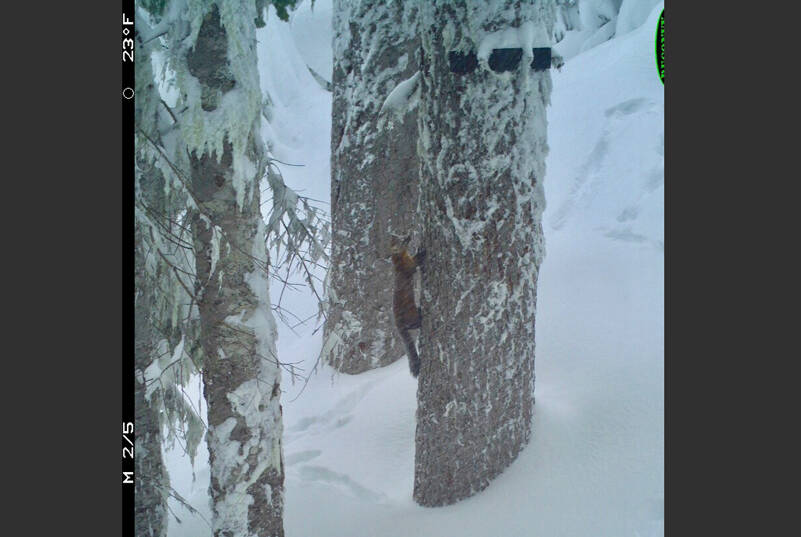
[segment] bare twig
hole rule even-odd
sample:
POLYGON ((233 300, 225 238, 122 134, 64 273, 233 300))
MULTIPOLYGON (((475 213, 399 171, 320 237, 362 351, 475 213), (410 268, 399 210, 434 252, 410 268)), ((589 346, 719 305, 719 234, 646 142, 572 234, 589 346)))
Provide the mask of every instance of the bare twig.
POLYGON ((288 166, 297 167, 305 167, 305 165, 301 164, 292 164, 281 161, 273 157, 267 159, 271 162, 277 162, 288 166))
MULTIPOLYGON (((198 517, 211 528, 211 525, 207 519, 195 508, 184 499, 172 486, 169 486, 165 489, 163 489, 168 495, 177 501, 193 515, 199 516, 198 517)), ((178 522, 181 523, 181 522, 171 509, 171 512, 178 522)))
POLYGON ((160 99, 160 101, 163 106, 167 111, 172 118, 175 124, 179 123, 176 117, 173 112, 167 104, 163 99, 160 99))

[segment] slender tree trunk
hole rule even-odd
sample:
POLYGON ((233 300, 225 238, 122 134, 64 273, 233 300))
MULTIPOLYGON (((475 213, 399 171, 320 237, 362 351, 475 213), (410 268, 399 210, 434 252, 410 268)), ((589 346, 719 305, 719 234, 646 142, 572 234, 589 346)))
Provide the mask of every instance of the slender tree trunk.
POLYGON ((163 460, 161 448, 162 439, 158 397, 160 392, 153 393, 153 399, 146 397, 146 388, 143 373, 151 364, 154 358, 153 351, 156 345, 156 337, 152 317, 156 310, 153 283, 146 273, 145 266, 144 241, 141 236, 142 231, 137 224, 136 234, 135 275, 137 294, 135 301, 135 368, 138 373, 135 394, 135 434, 136 438, 134 450, 135 460, 135 532, 136 536, 165 537, 167 533, 167 492, 169 482, 163 460))
MULTIPOLYGON (((283 536, 283 465, 281 440, 280 369, 275 350, 276 327, 270 308, 265 228, 261 216, 259 184, 264 175, 267 157, 259 129, 263 103, 257 67, 255 24, 264 2, 232 0, 201 0, 160 6, 152 3, 145 7, 153 18, 146 20, 141 10, 137 12, 137 43, 159 45, 161 58, 171 70, 178 93, 176 108, 169 110, 159 98, 148 54, 137 54, 137 122, 163 170, 169 170, 169 182, 146 192, 179 192, 180 204, 169 202, 164 207, 143 198, 144 188, 138 192, 138 215, 153 225, 152 243, 172 249, 172 254, 150 247, 159 252, 156 279, 168 274, 169 285, 152 289, 158 313, 150 315, 171 349, 202 360, 204 394, 207 402, 212 526, 214 537, 283 536), (182 234, 191 226, 191 253, 182 234), (191 349, 178 351, 175 335, 191 349), (158 110, 167 124, 157 124, 158 110), (186 262, 177 267, 176 256, 186 262)), ((188 446, 197 440, 196 431, 201 420, 187 414, 188 409, 181 403, 172 405, 173 418, 189 420, 188 446)), ((183 373, 173 368, 158 375, 184 382, 183 373)))
POLYGON ((418 224, 416 217, 418 192, 417 125, 414 114, 408 114, 391 130, 378 128, 378 113, 385 98, 398 83, 412 76, 418 69, 419 41, 414 32, 416 3, 391 0, 366 1, 354 0, 334 0, 334 51, 331 160, 332 252, 329 274, 329 303, 324 339, 331 342, 325 359, 338 370, 352 374, 387 365, 404 355, 406 351, 394 328, 392 313, 392 269, 389 244, 390 233, 405 234, 416 231, 418 224))
POLYGON ((536 283, 543 250, 541 215, 544 205, 542 186, 547 149, 545 108, 549 100, 551 81, 548 71, 534 72, 529 51, 510 73, 492 72, 486 59, 479 59, 477 69, 460 75, 451 71, 448 53, 478 51, 484 37, 493 32, 530 24, 550 35, 553 24, 553 3, 532 0, 499 2, 431 0, 421 6, 423 58, 421 107, 419 113, 421 160, 421 200, 427 256, 422 272, 421 368, 418 389, 414 499, 423 506, 447 505, 481 491, 514 460, 530 438, 533 403, 536 283))
POLYGON ((240 107, 256 104, 248 123, 230 126, 222 141, 222 151, 190 149, 191 188, 199 212, 193 223, 197 278, 200 283, 198 302, 204 359, 203 372, 204 393, 208 406, 208 441, 211 473, 210 490, 213 512, 213 529, 215 537, 282 536, 284 471, 281 442, 280 371, 275 348, 276 328, 269 304, 268 261, 265 244, 265 231, 260 208, 259 182, 264 173, 266 156, 259 132, 259 93, 255 48, 255 7, 250 3, 219 1, 205 14, 194 46, 186 54, 187 71, 200 83, 201 113, 206 126, 241 112, 240 107), (236 51, 229 50, 228 32, 237 32, 236 51))
MULTIPOLYGON (((167 494, 169 479, 162 456, 162 422, 159 413, 163 405, 161 389, 148 390, 144 374, 157 357, 155 351, 159 338, 159 325, 164 325, 156 294, 164 281, 159 281, 159 271, 148 269, 149 256, 155 256, 149 234, 151 230, 143 218, 135 218, 135 369, 136 377, 135 400, 135 532, 136 536, 166 537, 168 524, 167 515, 167 494)), ((157 106, 158 98, 150 62, 151 50, 137 41, 136 59, 137 95, 135 117, 137 127, 153 140, 158 136, 159 116, 157 106)), ((138 200, 165 213, 164 177, 147 142, 137 133, 136 151, 137 163, 136 195, 138 200)))
POLYGON ((199 302, 201 337, 205 359, 203 371, 204 393, 208 406, 208 435, 211 475, 210 492, 214 513, 214 535, 222 537, 245 535, 283 536, 282 518, 284 473, 281 440, 280 374, 275 347, 276 329, 268 304, 267 265, 258 194, 245 206, 238 208, 230 182, 231 148, 227 147, 220 164, 207 156, 193 160, 193 183, 196 191, 210 194, 198 196, 203 214, 196 219, 194 226, 198 278, 205 282, 199 302), (217 241, 222 255, 214 262, 214 245, 217 241), (224 179, 223 185, 217 190, 215 180, 224 179), (214 190, 221 197, 215 200, 214 190))

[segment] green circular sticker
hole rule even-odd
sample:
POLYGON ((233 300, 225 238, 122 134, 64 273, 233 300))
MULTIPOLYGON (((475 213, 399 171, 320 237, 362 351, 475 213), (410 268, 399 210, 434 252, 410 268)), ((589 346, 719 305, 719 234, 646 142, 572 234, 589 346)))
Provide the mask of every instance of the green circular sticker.
POLYGON ((665 26, 664 19, 664 9, 663 9, 658 20, 655 43, 656 63, 659 77, 664 85, 665 72, 664 61, 664 51, 665 45, 664 30, 665 26))

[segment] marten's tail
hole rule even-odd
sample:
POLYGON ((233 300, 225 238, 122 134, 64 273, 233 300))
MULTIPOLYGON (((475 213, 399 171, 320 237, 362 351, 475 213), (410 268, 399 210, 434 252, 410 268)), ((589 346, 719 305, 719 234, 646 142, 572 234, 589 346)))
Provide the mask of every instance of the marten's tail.
POLYGON ((416 346, 413 338, 408 330, 399 331, 407 349, 407 355, 408 355, 410 371, 413 377, 417 378, 420 370, 420 359, 416 349, 416 346))

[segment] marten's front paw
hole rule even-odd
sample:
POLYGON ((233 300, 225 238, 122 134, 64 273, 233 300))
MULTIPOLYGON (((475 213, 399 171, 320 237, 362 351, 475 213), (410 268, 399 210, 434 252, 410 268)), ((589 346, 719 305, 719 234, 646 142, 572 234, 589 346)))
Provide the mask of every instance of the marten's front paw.
POLYGON ((426 256, 426 252, 425 248, 421 248, 417 253, 415 257, 417 264, 422 264, 425 259, 426 256))

